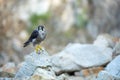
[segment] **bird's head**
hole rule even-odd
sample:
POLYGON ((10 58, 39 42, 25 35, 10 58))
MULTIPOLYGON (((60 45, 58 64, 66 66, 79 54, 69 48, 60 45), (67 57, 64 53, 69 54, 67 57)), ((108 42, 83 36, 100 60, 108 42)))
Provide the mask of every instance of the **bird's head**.
POLYGON ((44 26, 43 25, 39 25, 38 28, 39 34, 41 38, 45 38, 46 36, 46 31, 44 26))
POLYGON ((38 27, 38 31, 39 30, 43 31, 44 30, 44 26, 43 25, 39 25, 38 27))

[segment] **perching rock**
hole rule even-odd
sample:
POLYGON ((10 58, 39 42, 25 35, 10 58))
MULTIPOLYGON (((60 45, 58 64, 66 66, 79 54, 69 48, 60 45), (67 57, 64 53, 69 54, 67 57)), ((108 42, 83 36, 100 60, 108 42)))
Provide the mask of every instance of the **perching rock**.
POLYGON ((15 78, 25 77, 29 76, 28 77, 32 76, 32 75, 35 71, 37 68, 46 68, 51 66, 50 59, 47 58, 49 58, 48 53, 44 50, 43 49, 42 53, 38 54, 34 52, 33 51, 30 55, 26 56, 25 61, 23 65, 19 70, 15 76, 15 78))
POLYGON ((64 50, 57 54, 52 56, 51 59, 53 66, 53 70, 54 68, 55 72, 59 74, 59 73, 64 72, 70 72, 83 69, 83 68, 87 68, 96 66, 100 66, 105 64, 112 60, 112 49, 107 47, 102 47, 104 48, 90 44, 81 44, 75 43, 77 44, 69 44, 64 50))
POLYGON ((113 61, 109 63, 105 69, 105 71, 101 71, 98 76, 97 80, 120 80, 120 56, 117 56, 113 61))
POLYGON ((59 75, 61 76, 56 76, 54 70, 52 68, 51 60, 49 55, 48 54, 44 49, 40 54, 38 54, 34 52, 33 52, 27 56, 26 55, 25 62, 22 63, 22 66, 19 70, 15 76, 15 78, 13 79, 24 80, 22 79, 29 80, 65 80, 63 79, 67 80, 67 79, 66 75, 63 76, 59 75))

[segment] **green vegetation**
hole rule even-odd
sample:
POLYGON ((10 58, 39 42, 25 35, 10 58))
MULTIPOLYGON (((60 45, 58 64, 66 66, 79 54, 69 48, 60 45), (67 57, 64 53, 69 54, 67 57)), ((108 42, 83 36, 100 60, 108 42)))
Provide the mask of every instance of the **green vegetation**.
POLYGON ((48 12, 44 14, 31 14, 30 19, 29 17, 30 26, 28 26, 28 32, 31 33, 31 32, 34 28, 40 24, 45 24, 48 20, 50 16, 50 12, 48 12))
POLYGON ((88 21, 86 13, 87 13, 84 9, 82 12, 77 15, 76 27, 77 26, 79 28, 84 28, 86 25, 88 21))

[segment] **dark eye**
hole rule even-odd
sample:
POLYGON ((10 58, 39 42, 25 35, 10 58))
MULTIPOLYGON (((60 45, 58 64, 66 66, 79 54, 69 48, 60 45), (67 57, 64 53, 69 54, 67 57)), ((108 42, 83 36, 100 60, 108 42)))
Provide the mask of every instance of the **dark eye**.
POLYGON ((42 27, 41 26, 42 32, 44 27, 43 26, 42 27))
POLYGON ((40 30, 40 26, 38 26, 38 30, 40 30))

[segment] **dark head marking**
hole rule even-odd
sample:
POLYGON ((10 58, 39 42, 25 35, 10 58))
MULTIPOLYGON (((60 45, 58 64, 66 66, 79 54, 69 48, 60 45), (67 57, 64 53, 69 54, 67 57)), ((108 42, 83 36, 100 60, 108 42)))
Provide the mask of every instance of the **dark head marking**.
POLYGON ((43 25, 39 25, 38 28, 39 31, 41 28, 42 32, 44 27, 43 25))

